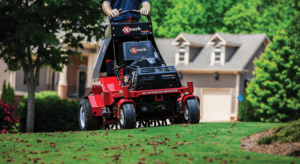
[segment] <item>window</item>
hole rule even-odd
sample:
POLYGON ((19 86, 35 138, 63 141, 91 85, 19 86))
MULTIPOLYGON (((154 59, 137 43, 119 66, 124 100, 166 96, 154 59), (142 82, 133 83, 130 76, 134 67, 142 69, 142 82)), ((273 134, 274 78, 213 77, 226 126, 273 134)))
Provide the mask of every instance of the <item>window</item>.
POLYGON ((220 62, 221 60, 221 53, 222 49, 221 51, 221 45, 217 44, 215 47, 215 51, 214 52, 215 56, 214 59, 215 57, 215 62, 220 62))
POLYGON ((185 55, 186 49, 184 45, 181 45, 179 48, 179 62, 184 62, 185 58, 185 55))

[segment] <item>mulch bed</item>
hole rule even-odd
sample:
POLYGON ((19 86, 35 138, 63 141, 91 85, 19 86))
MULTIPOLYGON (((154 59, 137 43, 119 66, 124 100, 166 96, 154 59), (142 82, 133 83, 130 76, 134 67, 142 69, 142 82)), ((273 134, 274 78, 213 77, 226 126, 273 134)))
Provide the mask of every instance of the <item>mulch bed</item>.
POLYGON ((275 143, 268 145, 264 144, 260 145, 257 144, 257 140, 258 140, 263 137, 267 137, 274 133, 274 129, 270 129, 270 130, 254 134, 248 137, 246 137, 242 138, 240 144, 241 146, 244 150, 259 153, 264 153, 277 155, 284 156, 294 156, 300 158, 300 142, 288 143, 275 143))

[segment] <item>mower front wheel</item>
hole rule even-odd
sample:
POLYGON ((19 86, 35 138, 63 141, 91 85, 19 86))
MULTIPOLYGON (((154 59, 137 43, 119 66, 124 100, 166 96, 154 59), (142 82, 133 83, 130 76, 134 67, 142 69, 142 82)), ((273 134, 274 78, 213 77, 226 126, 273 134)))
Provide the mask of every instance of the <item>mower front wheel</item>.
POLYGON ((200 110, 199 105, 197 99, 188 99, 186 100, 185 109, 185 114, 183 115, 187 123, 189 123, 194 124, 199 123, 200 119, 200 110))
POLYGON ((120 112, 119 124, 122 129, 130 129, 135 128, 136 124, 135 109, 133 104, 129 103, 125 104, 124 103, 121 107, 120 112))
POLYGON ((83 99, 85 100, 81 100, 80 105, 79 103, 78 116, 80 129, 83 131, 86 130, 96 130, 100 128, 101 120, 101 118, 99 117, 94 116, 92 113, 92 111, 90 103, 88 99, 83 99))

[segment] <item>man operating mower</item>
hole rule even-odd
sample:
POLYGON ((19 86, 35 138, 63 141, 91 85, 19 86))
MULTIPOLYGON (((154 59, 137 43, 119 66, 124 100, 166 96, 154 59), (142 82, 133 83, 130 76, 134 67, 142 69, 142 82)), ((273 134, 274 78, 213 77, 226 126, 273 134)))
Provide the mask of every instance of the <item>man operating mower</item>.
MULTIPOLYGON (((121 11, 122 10, 124 11, 129 10, 133 10, 140 11, 140 14, 146 16, 149 14, 150 10, 150 5, 148 0, 101 0, 103 10, 107 16, 111 17, 111 23, 130 23, 139 22, 140 18, 140 15, 138 14, 131 13, 127 13, 123 15, 119 16, 119 14, 121 11), (142 8, 139 10, 140 3, 141 5, 142 3, 142 8), (129 20, 129 17, 131 17, 131 20, 129 20)), ((107 35, 109 31, 109 27, 108 27, 105 32, 105 36, 107 35)))

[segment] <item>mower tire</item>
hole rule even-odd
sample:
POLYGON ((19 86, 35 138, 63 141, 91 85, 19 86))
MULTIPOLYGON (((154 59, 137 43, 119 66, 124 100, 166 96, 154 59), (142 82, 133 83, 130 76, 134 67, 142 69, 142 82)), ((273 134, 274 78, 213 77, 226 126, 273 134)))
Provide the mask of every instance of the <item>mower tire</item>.
POLYGON ((78 114, 79 124, 80 128, 82 131, 87 130, 96 130, 100 128, 101 121, 102 121, 101 117, 97 117, 92 114, 92 111, 90 103, 88 99, 83 99, 85 100, 81 100, 79 105, 78 114))
POLYGON ((199 105, 197 99, 187 99, 186 101, 185 108, 185 112, 184 117, 187 123, 196 124, 198 124, 200 120, 200 110, 199 105))
POLYGON ((130 129, 135 128, 136 124, 135 110, 134 105, 130 103, 126 103, 121 106, 120 113, 119 126, 120 124, 121 129, 130 129))

